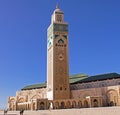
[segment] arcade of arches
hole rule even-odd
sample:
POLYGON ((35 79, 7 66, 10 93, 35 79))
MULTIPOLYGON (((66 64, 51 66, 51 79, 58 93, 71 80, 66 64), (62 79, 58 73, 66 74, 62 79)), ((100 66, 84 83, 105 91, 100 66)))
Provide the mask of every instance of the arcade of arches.
MULTIPOLYGON (((80 108, 96 107, 107 106, 119 106, 120 104, 120 86, 118 83, 119 80, 120 82, 120 77, 119 79, 103 80, 109 83, 109 85, 105 87, 101 86, 101 81, 97 81, 97 85, 99 85, 99 87, 87 88, 86 87, 84 83, 85 88, 80 89, 79 85, 79 83, 77 87, 77 84, 75 84, 71 85, 71 89, 72 87, 76 87, 77 90, 71 90, 71 97, 70 99, 60 100, 54 100, 52 101, 47 99, 46 96, 46 88, 35 89, 29 90, 22 90, 17 92, 15 97, 9 97, 8 102, 8 106, 9 110, 18 110, 22 109, 27 110, 40 110, 49 109, 50 107, 51 102, 52 104, 52 108, 55 109, 80 108), (113 86, 112 87, 113 82, 117 84, 113 86), (34 94, 36 95, 33 95, 34 94)), ((92 82, 91 85, 95 86, 96 82, 92 82)))

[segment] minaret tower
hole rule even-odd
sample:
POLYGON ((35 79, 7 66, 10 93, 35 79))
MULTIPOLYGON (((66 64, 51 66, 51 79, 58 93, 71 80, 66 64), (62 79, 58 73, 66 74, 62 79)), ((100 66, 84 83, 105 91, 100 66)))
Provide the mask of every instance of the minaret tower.
POLYGON ((58 4, 52 15, 51 22, 50 26, 48 27, 47 34, 47 98, 50 100, 67 99, 71 98, 70 97, 69 79, 69 72, 68 55, 68 25, 65 21, 64 23, 64 13, 59 9, 58 4))

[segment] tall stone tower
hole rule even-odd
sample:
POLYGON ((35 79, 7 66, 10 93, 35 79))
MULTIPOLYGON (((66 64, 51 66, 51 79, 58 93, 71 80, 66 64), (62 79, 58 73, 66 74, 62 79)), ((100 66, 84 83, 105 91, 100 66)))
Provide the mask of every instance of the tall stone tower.
POLYGON ((64 23, 64 13, 59 9, 58 4, 52 15, 51 22, 50 26, 48 27, 47 34, 47 69, 47 97, 49 100, 64 99, 69 99, 70 97, 69 79, 69 72, 68 55, 68 25, 65 21, 64 23))

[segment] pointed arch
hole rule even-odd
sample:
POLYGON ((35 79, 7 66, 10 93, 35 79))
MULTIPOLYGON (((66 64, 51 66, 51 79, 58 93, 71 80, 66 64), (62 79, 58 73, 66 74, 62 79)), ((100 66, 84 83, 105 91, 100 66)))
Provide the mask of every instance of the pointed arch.
POLYGON ((23 97, 22 97, 18 99, 18 103, 21 103, 25 101, 23 97))
POLYGON ((59 38, 58 43, 60 43, 64 44, 64 40, 60 39, 59 38))
POLYGON ((40 95, 35 95, 30 98, 32 99, 40 99, 41 98, 40 95))
POLYGON ((65 107, 65 102, 63 100, 61 103, 61 109, 64 109, 65 107))
POLYGON ((73 101, 72 104, 72 108, 76 108, 76 101, 73 101))
POLYGON ((59 107, 59 102, 57 100, 55 103, 55 109, 58 109, 59 107))
POLYGON ((43 110, 45 109, 45 103, 44 102, 40 102, 40 108, 38 109, 43 110))
POLYGON ((82 101, 78 101, 78 108, 82 108, 82 101))
POLYGON ((84 107, 87 108, 89 107, 89 105, 87 100, 85 100, 84 103, 84 107))
POLYGON ((9 100, 9 109, 11 110, 15 110, 15 99, 13 98, 9 100))
POLYGON ((98 106, 98 101, 99 100, 95 99, 93 101, 93 107, 98 107, 99 105, 98 106))
POLYGON ((111 89, 107 91, 107 100, 108 106, 116 106, 118 102, 118 94, 116 90, 112 89, 111 89))
POLYGON ((70 101, 67 101, 66 104, 66 108, 71 108, 71 104, 70 101))

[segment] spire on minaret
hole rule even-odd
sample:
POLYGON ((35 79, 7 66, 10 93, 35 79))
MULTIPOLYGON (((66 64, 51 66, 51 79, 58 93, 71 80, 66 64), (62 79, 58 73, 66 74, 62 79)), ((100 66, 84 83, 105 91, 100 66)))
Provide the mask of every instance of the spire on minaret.
POLYGON ((60 10, 58 3, 56 5, 56 9, 54 11, 52 15, 52 19, 51 22, 54 23, 52 22, 59 23, 64 23, 64 15, 63 11, 60 10))
POLYGON ((59 9, 59 6, 57 2, 56 7, 56 9, 59 9))

